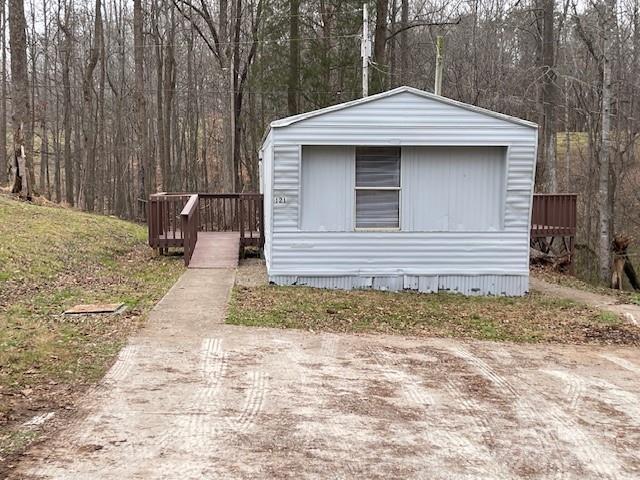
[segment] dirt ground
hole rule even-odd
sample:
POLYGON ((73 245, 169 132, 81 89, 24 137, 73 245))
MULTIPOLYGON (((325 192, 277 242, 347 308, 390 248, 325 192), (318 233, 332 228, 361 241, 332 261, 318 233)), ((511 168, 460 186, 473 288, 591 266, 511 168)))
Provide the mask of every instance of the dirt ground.
POLYGON ((391 336, 316 334, 302 331, 239 327, 221 324, 234 275, 232 270, 189 270, 152 313, 149 325, 129 343, 101 384, 87 395, 83 403, 84 413, 71 424, 48 435, 28 452, 9 478, 105 479, 366 478, 465 479, 553 478, 564 479, 640 479, 640 351, 629 348, 531 345, 391 336))

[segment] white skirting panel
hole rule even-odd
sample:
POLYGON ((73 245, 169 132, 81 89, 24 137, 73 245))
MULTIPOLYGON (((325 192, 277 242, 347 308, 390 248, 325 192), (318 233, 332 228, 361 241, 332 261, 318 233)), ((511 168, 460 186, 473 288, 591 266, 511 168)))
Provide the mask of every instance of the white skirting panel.
POLYGON ((431 275, 427 276, 413 275, 397 275, 395 276, 269 276, 270 282, 279 285, 299 285, 320 288, 349 290, 354 289, 370 289, 390 291, 411 290, 424 293, 447 292, 468 295, 509 296, 521 296, 528 293, 528 275, 431 275))

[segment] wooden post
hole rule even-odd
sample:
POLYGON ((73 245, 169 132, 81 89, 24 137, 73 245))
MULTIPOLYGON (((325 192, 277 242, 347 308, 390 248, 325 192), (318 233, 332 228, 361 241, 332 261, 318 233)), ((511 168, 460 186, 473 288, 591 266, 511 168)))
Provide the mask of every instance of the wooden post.
POLYGON ((437 95, 442 95, 442 86, 443 68, 444 46, 444 36, 437 36, 436 45, 437 54, 436 59, 435 81, 434 88, 434 93, 437 95))
POLYGON ((240 258, 244 258, 244 239, 245 235, 244 216, 244 204, 243 199, 240 195, 238 198, 239 208, 239 219, 240 241, 240 258))

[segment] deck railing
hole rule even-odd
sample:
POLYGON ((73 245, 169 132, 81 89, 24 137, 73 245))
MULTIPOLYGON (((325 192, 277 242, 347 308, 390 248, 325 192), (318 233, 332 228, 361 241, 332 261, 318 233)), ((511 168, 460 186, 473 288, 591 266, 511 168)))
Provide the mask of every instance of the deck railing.
POLYGON ((148 215, 149 245, 153 248, 163 251, 170 247, 185 247, 185 238, 186 232, 181 213, 187 204, 194 197, 192 208, 197 210, 197 231, 206 232, 215 232, 236 231, 240 232, 240 245, 242 249, 248 246, 262 248, 264 244, 264 231, 263 227, 264 217, 262 195, 257 193, 197 193, 193 194, 181 193, 161 193, 151 195, 148 204, 148 215))
POLYGON ((181 212, 182 224, 182 229, 184 240, 184 261, 186 266, 188 266, 192 257, 198 237, 199 223, 198 195, 192 195, 181 212))
POLYGON ((570 236, 572 237, 576 235, 577 206, 577 194, 564 193, 562 194, 534 194, 533 201, 531 221, 531 238, 559 236, 570 236))
POLYGON ((189 200, 190 195, 186 194, 173 194, 159 193, 150 196, 148 204, 148 217, 149 245, 153 248, 163 251, 171 247, 183 247, 183 242, 182 222, 180 215, 184 207, 189 200))

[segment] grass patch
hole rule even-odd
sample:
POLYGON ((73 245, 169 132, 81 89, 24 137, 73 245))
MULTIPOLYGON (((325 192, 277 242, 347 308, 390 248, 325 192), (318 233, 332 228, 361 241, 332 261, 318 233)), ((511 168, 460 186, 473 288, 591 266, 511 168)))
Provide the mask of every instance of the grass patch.
POLYGON ((620 316, 612 312, 606 311, 602 311, 597 315, 597 320, 601 323, 609 325, 616 325, 622 322, 620 316))
POLYGON ((498 341, 613 344, 640 344, 640 330, 603 315, 599 311, 570 301, 550 298, 534 293, 522 298, 470 297, 446 293, 424 294, 405 292, 396 293, 366 290, 356 291, 323 290, 304 287, 285 287, 269 286, 247 287, 235 286, 227 319, 229 324, 325 331, 358 333, 362 332, 426 336, 459 337, 498 341))
POLYGON ((101 377, 131 332, 138 327, 150 309, 175 281, 183 269, 181 259, 174 257, 154 257, 146 244, 146 227, 106 216, 88 214, 68 209, 32 205, 0 196, 0 339, 0 473, 2 469, 2 459, 22 449, 34 436, 33 432, 22 432, 19 427, 22 422, 39 411, 49 411, 68 406, 78 392, 101 377), (125 302, 129 309, 122 315, 64 317, 61 313, 67 308, 84 303, 111 303, 125 302))

